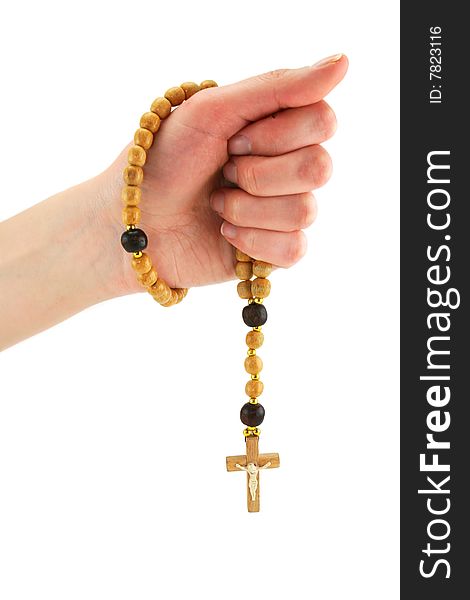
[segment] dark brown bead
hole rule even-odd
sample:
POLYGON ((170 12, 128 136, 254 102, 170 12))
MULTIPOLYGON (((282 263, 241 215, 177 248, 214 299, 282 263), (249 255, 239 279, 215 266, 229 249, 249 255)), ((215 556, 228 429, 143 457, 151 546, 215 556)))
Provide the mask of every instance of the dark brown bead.
POLYGON ((265 412, 264 408, 261 404, 257 403, 252 403, 248 402, 242 406, 240 413, 240 418, 243 424, 249 427, 256 427, 260 425, 264 420, 265 412))
POLYGON ((250 327, 256 327, 261 326, 265 324, 267 320, 267 311, 264 305, 259 303, 253 302, 244 307, 242 312, 242 316, 244 323, 250 327))

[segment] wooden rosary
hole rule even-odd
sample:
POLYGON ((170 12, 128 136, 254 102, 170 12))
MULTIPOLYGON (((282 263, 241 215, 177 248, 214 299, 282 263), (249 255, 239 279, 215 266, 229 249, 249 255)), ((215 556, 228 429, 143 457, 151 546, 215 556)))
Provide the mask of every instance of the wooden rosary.
MULTIPOLYGON (((241 407, 240 418, 246 427, 243 432, 246 444, 246 455, 226 457, 226 471, 245 471, 247 475, 247 507, 249 512, 258 512, 260 504, 259 471, 280 466, 278 453, 259 454, 258 443, 260 434, 259 425, 264 421, 265 409, 258 401, 264 387, 259 375, 264 365, 256 352, 263 345, 264 337, 261 329, 267 320, 267 312, 262 300, 270 294, 271 284, 267 278, 273 269, 271 264, 254 259, 235 248, 235 272, 240 281, 236 287, 239 297, 248 301, 242 312, 243 322, 252 329, 246 334, 247 354, 244 365, 247 372, 251 376, 244 389, 250 400, 241 407)), ((121 237, 121 243, 124 249, 132 255, 132 265, 140 282, 158 303, 167 307, 179 303, 187 294, 187 288, 172 288, 159 277, 148 254, 143 251, 147 248, 148 240, 144 231, 137 227, 140 221, 141 184, 143 180, 143 169, 146 159, 162 120, 169 116, 173 108, 181 104, 200 90, 217 86, 216 81, 206 80, 199 85, 193 82, 186 82, 170 89, 161 97, 156 98, 149 111, 141 115, 140 126, 134 134, 134 144, 128 151, 128 163, 123 174, 125 184, 122 191, 123 210, 122 219, 126 228, 121 237)))

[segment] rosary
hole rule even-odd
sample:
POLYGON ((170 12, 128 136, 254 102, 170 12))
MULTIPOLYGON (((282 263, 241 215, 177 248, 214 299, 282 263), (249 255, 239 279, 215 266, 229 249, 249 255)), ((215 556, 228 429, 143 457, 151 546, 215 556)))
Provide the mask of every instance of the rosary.
MULTIPOLYGON (((260 505, 260 493, 259 474, 261 470, 279 467, 280 459, 277 453, 259 454, 258 446, 260 431, 258 427, 264 420, 265 409, 257 400, 264 389, 260 376, 263 364, 257 353, 264 340, 262 329, 267 320, 267 312, 262 300, 270 294, 271 283, 267 278, 273 269, 271 264, 254 259, 235 248, 235 272, 240 281, 236 287, 240 298, 247 300, 247 305, 243 308, 242 317, 245 324, 252 329, 246 334, 247 356, 244 363, 245 369, 250 377, 244 389, 250 400, 241 407, 240 418, 246 427, 243 431, 246 445, 246 455, 226 457, 227 472, 245 471, 247 479, 247 508, 249 512, 258 512, 260 505)), ((205 80, 199 85, 190 81, 171 88, 161 97, 156 98, 149 111, 141 115, 140 126, 134 134, 134 145, 129 149, 128 162, 123 174, 125 184, 122 191, 123 210, 122 220, 126 228, 121 237, 121 243, 124 249, 132 255, 132 266, 140 282, 160 305, 168 307, 180 303, 189 291, 185 288, 170 288, 166 282, 159 277, 148 254, 143 251, 147 248, 148 240, 144 231, 137 227, 140 221, 141 183, 143 179, 143 169, 146 159, 162 120, 169 116, 173 108, 181 104, 200 90, 218 86, 213 80, 205 80)))

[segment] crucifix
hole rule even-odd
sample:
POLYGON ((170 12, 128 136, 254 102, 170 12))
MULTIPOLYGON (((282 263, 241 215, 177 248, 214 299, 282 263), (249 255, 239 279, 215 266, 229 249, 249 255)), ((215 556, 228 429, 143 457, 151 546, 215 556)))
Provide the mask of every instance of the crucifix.
POLYGON ((247 506, 248 512, 259 512, 260 508, 260 491, 259 474, 260 470, 280 467, 280 461, 279 454, 275 453, 263 454, 259 454, 258 444, 259 438, 257 435, 250 435, 246 437, 246 455, 232 456, 226 457, 226 466, 228 472, 243 471, 247 472, 247 506))

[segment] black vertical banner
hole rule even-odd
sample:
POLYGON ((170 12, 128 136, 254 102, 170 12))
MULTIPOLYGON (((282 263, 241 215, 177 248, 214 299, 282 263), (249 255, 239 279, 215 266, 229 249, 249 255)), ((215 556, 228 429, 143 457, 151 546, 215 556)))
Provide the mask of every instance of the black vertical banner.
POLYGON ((414 598, 460 600, 470 594, 470 399, 466 380, 470 375, 469 281, 470 277, 470 189, 465 182, 470 175, 470 163, 467 89, 468 75, 466 43, 468 28, 461 3, 430 1, 421 4, 401 2, 401 324, 401 597, 406 600, 414 598))

